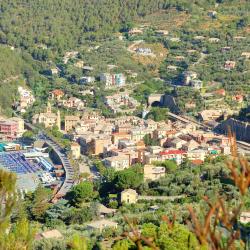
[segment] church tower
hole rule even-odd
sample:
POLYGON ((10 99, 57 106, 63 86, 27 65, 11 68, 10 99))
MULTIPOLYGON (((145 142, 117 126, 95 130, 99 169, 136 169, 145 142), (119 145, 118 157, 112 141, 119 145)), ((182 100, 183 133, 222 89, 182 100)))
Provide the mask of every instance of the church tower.
POLYGON ((57 110, 57 125, 59 132, 61 129, 61 119, 60 112, 61 111, 57 110))
POLYGON ((47 107, 47 113, 51 113, 51 106, 50 102, 48 102, 47 107))

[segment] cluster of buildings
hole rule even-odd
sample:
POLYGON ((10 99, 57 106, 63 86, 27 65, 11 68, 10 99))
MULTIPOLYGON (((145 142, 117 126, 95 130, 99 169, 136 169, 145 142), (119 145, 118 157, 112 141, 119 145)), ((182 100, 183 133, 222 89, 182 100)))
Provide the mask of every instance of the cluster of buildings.
POLYGON ((47 106, 46 111, 42 113, 36 114, 32 117, 32 123, 35 124, 43 124, 45 128, 50 128, 54 126, 57 126, 60 131, 61 129, 61 117, 60 112, 58 109, 57 113, 52 112, 52 110, 50 102, 48 102, 47 106))
POLYGON ((16 108, 18 112, 25 113, 27 108, 31 106, 35 101, 34 95, 33 95, 31 91, 21 86, 19 86, 18 89, 18 93, 20 98, 18 102, 16 104, 16 108))
POLYGON ((117 74, 106 73, 102 73, 100 76, 100 81, 104 83, 106 87, 120 87, 125 85, 126 83, 126 79, 125 75, 121 73, 117 74))
POLYGON ((70 124, 70 128, 74 136, 74 140, 78 142, 82 148, 77 151, 85 154, 99 156, 103 161, 104 165, 108 168, 113 168, 116 170, 122 170, 136 163, 141 163, 145 165, 146 179, 155 179, 165 173, 163 168, 154 166, 154 162, 159 162, 167 160, 174 160, 177 164, 181 164, 185 159, 189 159, 195 164, 201 164, 207 156, 222 154, 230 154, 230 150, 228 138, 223 136, 218 136, 211 132, 207 132, 197 129, 193 123, 185 124, 178 122, 156 122, 152 120, 146 120, 133 116, 126 116, 113 119, 108 119, 100 116, 96 113, 89 112, 80 117, 70 124), (146 135, 152 140, 157 141, 158 146, 145 145, 144 139, 146 135))
POLYGON ((128 93, 124 92, 120 92, 111 96, 106 96, 104 101, 108 108, 112 110, 112 112, 117 113, 132 113, 136 108, 139 104, 134 98, 130 97, 128 93))
POLYGON ((0 116, 0 140, 3 141, 9 141, 14 140, 21 137, 25 131, 24 126, 24 120, 20 118, 15 117, 9 118, 1 118, 0 116))
POLYGON ((59 107, 63 107, 73 109, 80 111, 82 111, 83 110, 85 106, 85 102, 82 100, 78 98, 74 97, 69 97, 65 95, 63 91, 59 89, 56 89, 50 92, 50 98, 52 101, 56 101, 59 107))

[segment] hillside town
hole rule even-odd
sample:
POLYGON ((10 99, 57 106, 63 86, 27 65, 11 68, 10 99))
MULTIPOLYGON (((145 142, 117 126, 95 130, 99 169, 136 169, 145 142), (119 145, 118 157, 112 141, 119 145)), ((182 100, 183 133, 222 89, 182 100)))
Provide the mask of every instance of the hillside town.
POLYGON ((250 33, 249 4, 247 0, 176 1, 164 0, 144 1, 73 1, 28 1, 21 3, 2 0, 0 22, 0 250, 90 250, 179 249, 248 250, 250 243, 250 165, 250 33))

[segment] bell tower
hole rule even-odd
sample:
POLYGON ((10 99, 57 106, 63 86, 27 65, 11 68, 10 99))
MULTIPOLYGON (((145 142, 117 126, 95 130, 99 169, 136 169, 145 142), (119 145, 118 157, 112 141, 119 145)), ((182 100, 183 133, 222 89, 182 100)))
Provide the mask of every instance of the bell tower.
POLYGON ((61 129, 61 121, 60 110, 57 110, 57 125, 59 132, 61 129))
POLYGON ((50 102, 48 102, 47 107, 47 113, 51 113, 51 106, 50 102))

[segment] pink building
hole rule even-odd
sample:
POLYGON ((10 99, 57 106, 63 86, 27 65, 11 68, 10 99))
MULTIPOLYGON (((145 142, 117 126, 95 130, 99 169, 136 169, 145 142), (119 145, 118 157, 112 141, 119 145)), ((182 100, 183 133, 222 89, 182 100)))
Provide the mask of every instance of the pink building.
POLYGON ((12 121, 1 120, 0 123, 0 136, 6 139, 15 139, 17 135, 18 129, 18 124, 16 122, 12 121))

